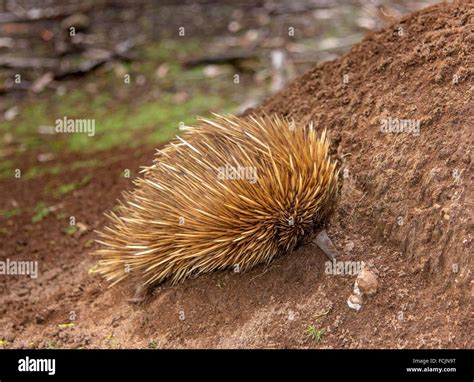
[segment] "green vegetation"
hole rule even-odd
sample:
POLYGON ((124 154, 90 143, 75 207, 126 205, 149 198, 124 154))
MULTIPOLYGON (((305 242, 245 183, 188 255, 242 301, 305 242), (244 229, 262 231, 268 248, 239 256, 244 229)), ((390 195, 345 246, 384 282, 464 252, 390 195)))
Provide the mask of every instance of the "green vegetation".
POLYGON ((53 193, 53 194, 55 197, 59 197, 68 193, 76 189, 77 187, 76 183, 65 183, 58 187, 53 193))
POLYGON ((0 211, 0 216, 5 217, 3 218, 9 219, 12 217, 17 215, 21 213, 21 209, 19 208, 12 208, 14 209, 0 211))
POLYGON ((87 184, 92 179, 92 175, 87 175, 82 178, 80 182, 66 183, 62 184, 58 187, 52 191, 52 195, 57 198, 58 198, 67 194, 68 193, 73 191, 87 184))
POLYGON ((58 349, 59 347, 57 343, 57 341, 53 340, 48 340, 48 342, 46 348, 50 350, 58 349))
POLYGON ((63 229, 63 232, 68 235, 71 236, 73 236, 79 230, 77 226, 73 225, 71 225, 63 229))
POLYGON ((87 240, 84 244, 84 248, 91 248, 94 243, 94 240, 91 239, 87 240))
POLYGON ((62 220, 66 218, 68 216, 63 212, 56 212, 56 219, 58 220, 62 220))
POLYGON ((157 342, 152 340, 153 341, 148 342, 147 348, 150 349, 157 349, 158 345, 157 342))
MULTIPOLYGON (((56 94, 46 91, 33 99, 26 98, 19 106, 19 113, 13 120, 1 122, 0 133, 9 133, 27 149, 41 149, 49 152, 68 151, 88 151, 103 150, 122 145, 134 147, 145 144, 155 145, 168 141, 178 133, 179 122, 192 123, 197 115, 209 115, 210 111, 221 112, 235 112, 235 103, 232 99, 235 92, 231 71, 222 66, 223 74, 209 81, 201 67, 186 69, 179 63, 182 57, 199 53, 201 43, 190 38, 182 42, 172 41, 151 42, 137 49, 137 57, 141 58, 132 63, 120 64, 116 67, 102 68, 100 74, 87 77, 82 86, 67 90, 65 94, 56 94), (56 121, 65 117, 72 119, 95 119, 95 134, 89 137, 87 133, 61 134, 52 135, 43 133, 45 129, 54 129, 56 121), (125 74, 130 74, 131 84, 126 84, 123 80, 125 74), (158 76, 157 69, 162 65, 166 66, 162 74, 158 76), (143 84, 136 83, 138 77, 144 79, 143 84)), ((28 179, 45 174, 56 174, 62 171, 62 166, 44 167, 31 167, 24 176, 28 179)), ((11 172, 13 163, 9 162, 0 166, 0 178, 11 172)), ((98 165, 92 161, 91 166, 98 165)))
MULTIPOLYGON (((104 161, 100 161, 96 159, 88 160, 77 161, 72 163, 68 165, 58 165, 50 166, 46 165, 38 166, 34 166, 28 169, 23 179, 31 179, 39 177, 46 175, 57 175, 69 171, 78 169, 103 167, 111 164, 121 159, 120 155, 115 157, 112 157, 104 161)), ((87 179, 82 181, 81 184, 82 185, 86 184, 92 177, 91 175, 87 175, 85 178, 90 177, 87 179)))
POLYGON ((59 165, 54 165, 56 166, 36 166, 29 168, 24 176, 24 179, 30 179, 38 177, 49 174, 56 175, 62 172, 63 171, 63 167, 59 165))
POLYGON ((317 328, 313 325, 308 325, 305 332, 307 337, 313 341, 316 342, 320 342, 323 336, 326 332, 326 331, 324 328, 320 329, 315 329, 317 328))
POLYGON ((49 210, 47 206, 42 202, 39 202, 36 206, 34 210, 34 214, 31 220, 32 220, 33 223, 37 223, 44 219, 49 214, 49 210))
POLYGON ((6 160, 2 159, 0 162, 0 179, 8 178, 9 177, 13 177, 14 173, 14 168, 15 162, 12 160, 6 160))
POLYGON ((61 323, 63 324, 58 324, 58 328, 62 329, 74 327, 74 323, 61 323))

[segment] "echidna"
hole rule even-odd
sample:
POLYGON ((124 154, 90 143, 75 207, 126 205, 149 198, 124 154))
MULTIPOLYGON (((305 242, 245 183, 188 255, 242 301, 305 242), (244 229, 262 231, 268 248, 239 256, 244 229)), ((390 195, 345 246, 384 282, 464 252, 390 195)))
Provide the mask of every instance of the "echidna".
MULTIPOLYGON (((184 127, 184 133, 158 152, 152 166, 143 169, 143 176, 134 181, 135 189, 125 194, 116 213, 110 212, 108 226, 99 233, 101 248, 95 252, 100 256, 98 270, 112 285, 134 275, 140 286, 149 286, 167 279, 178 282, 191 275, 232 267, 245 271, 262 262, 268 262, 278 255, 292 250, 323 221, 334 203, 337 192, 337 175, 335 163, 330 160, 328 152, 328 141, 324 130, 319 138, 313 125, 305 126, 276 116, 224 117, 216 115, 214 120, 202 119, 193 127, 184 127)), ((327 236, 323 235, 319 241, 320 247, 331 256, 331 243, 327 244, 327 236)))

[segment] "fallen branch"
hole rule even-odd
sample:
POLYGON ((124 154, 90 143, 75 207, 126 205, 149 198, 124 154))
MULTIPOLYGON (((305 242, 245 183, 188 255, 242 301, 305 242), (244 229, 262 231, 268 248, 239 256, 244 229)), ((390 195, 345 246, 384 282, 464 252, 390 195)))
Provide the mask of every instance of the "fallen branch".
POLYGON ((115 59, 121 59, 128 60, 131 58, 127 55, 130 49, 135 46, 135 42, 131 40, 126 41, 117 45, 114 50, 115 51, 106 52, 101 58, 88 60, 76 65, 71 66, 66 63, 60 66, 67 69, 60 69, 54 73, 54 80, 61 80, 70 77, 79 77, 84 75, 91 71, 95 70, 103 65, 108 62, 115 59))
POLYGON ((34 68, 46 69, 49 71, 32 84, 24 81, 20 84, 7 84, 0 88, 0 94, 4 94, 9 91, 14 90, 32 90, 35 92, 41 92, 48 84, 54 80, 61 80, 72 77, 81 77, 110 61, 115 59, 130 60, 131 58, 128 54, 131 49, 135 46, 135 41, 129 40, 117 45, 113 51, 105 51, 100 58, 96 58, 84 61, 78 64, 74 64, 68 60, 33 58, 9 57, 0 57, 0 66, 5 66, 11 68, 23 69, 34 68))
POLYGON ((56 68, 59 64, 59 60, 55 59, 51 59, 28 57, 10 57, 0 57, 0 67, 4 67, 18 69, 30 69, 34 68, 39 69, 52 69, 56 68))
POLYGON ((269 13, 271 15, 282 15, 295 14, 299 14, 321 9, 327 9, 333 4, 327 4, 330 2, 313 2, 309 4, 304 3, 291 3, 288 5, 284 4, 284 5, 275 6, 275 8, 270 10, 269 13))
POLYGON ((78 5, 70 5, 46 8, 37 8, 26 10, 21 8, 11 12, 0 13, 0 23, 27 22, 65 17, 78 12, 82 13, 87 12, 92 8, 91 2, 78 5))
POLYGON ((237 67, 241 66, 240 64, 244 61, 257 58, 257 55, 247 52, 237 52, 235 53, 223 54, 206 56, 184 60, 181 64, 187 68, 190 68, 203 65, 218 64, 229 64, 237 67))
POLYGON ((69 77, 79 77, 84 75, 91 71, 95 70, 109 61, 115 56, 112 53, 106 57, 99 59, 93 59, 82 62, 78 64, 73 65, 69 65, 69 63, 61 65, 61 69, 57 70, 54 74, 54 80, 62 80, 69 77))
POLYGON ((13 82, 6 84, 0 86, 0 95, 3 95, 9 93, 7 92, 16 91, 26 91, 30 90, 31 86, 31 83, 26 81, 22 81, 21 83, 17 84, 13 83, 13 82))

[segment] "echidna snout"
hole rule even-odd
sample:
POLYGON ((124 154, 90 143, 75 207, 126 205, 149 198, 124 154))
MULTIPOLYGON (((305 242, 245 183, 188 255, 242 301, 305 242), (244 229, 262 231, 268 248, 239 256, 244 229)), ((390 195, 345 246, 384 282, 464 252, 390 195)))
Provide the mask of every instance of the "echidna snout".
POLYGON ((100 256, 98 271, 113 285, 133 275, 141 286, 149 286, 168 279, 178 282, 192 275, 228 268, 247 270, 260 263, 271 261, 276 255, 290 251, 319 224, 323 222, 335 201, 337 190, 336 164, 330 160, 328 150, 329 145, 325 130, 318 136, 313 125, 303 126, 276 116, 224 117, 216 115, 212 120, 202 119, 157 153, 154 163, 143 170, 143 175, 135 181, 135 189, 125 194, 117 212, 110 212, 108 224, 99 234, 100 249, 95 252, 100 256))

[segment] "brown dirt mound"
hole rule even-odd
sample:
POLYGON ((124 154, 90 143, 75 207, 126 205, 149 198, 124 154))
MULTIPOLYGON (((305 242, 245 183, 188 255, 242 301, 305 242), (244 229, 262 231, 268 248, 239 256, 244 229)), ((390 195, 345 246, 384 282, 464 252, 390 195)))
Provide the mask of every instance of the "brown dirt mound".
MULTIPOLYGON (((341 253, 340 261, 364 261, 379 277, 379 291, 366 299, 359 313, 346 306, 356 276, 326 275, 324 256, 312 246, 306 246, 263 267, 241 274, 218 272, 173 287, 166 283, 157 289, 145 304, 136 307, 125 302, 131 293, 129 284, 107 289, 101 279, 88 273, 95 261, 88 254, 94 229, 104 224, 103 212, 112 208, 121 190, 131 187, 131 181, 119 176, 123 169, 137 170, 139 165, 150 163, 153 152, 125 150, 122 158, 102 168, 73 171, 65 181, 75 182, 90 174, 94 176, 86 186, 64 197, 57 209, 89 227, 72 237, 61 233, 61 218, 55 211, 33 226, 29 216, 20 215, 8 220, 0 252, 0 258, 40 260, 39 279, 23 277, 0 277, 0 339, 7 340, 11 347, 386 347, 472 347, 470 309, 470 215, 465 206, 469 196, 472 131, 469 112, 471 87, 472 27, 473 6, 466 3, 436 5, 415 13, 388 29, 371 35, 340 59, 322 64, 297 80, 254 112, 278 113, 328 128, 333 141, 334 155, 340 162, 343 183, 340 200, 328 229, 341 253), (380 131, 384 121, 396 123, 406 119, 415 130, 400 133, 380 131), (305 331, 309 324, 326 331, 319 342, 308 339, 305 331)), ((23 206, 35 206, 34 191, 40 193, 50 179, 44 175, 40 180, 2 181, 4 200, 19 199, 23 206)), ((107 160, 111 153, 103 153, 99 160, 107 160)), ((64 164, 72 158, 61 158, 64 164)))

